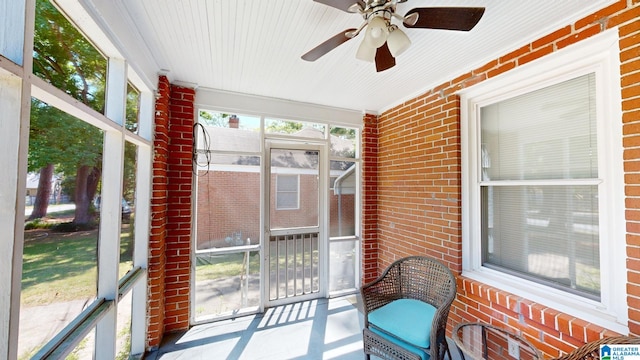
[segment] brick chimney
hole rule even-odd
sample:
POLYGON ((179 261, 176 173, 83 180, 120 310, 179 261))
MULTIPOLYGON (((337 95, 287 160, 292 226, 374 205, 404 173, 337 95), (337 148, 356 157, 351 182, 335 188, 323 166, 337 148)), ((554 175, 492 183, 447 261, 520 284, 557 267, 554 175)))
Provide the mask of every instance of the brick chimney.
POLYGON ((229 128, 235 128, 235 129, 239 128, 239 118, 235 115, 231 115, 229 119, 229 128))

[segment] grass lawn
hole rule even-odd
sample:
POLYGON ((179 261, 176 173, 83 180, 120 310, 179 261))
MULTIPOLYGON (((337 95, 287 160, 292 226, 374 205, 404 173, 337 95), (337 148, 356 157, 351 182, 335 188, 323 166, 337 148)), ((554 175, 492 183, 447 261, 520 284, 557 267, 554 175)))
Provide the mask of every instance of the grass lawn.
MULTIPOLYGON (((236 254, 214 255, 201 255, 197 257, 196 264, 196 281, 211 280, 236 276, 239 276, 243 270, 244 254, 242 253, 234 253, 236 254)), ((249 263, 250 273, 259 273, 260 269, 260 260, 258 252, 251 252, 249 263)))
MULTIPOLYGON (((239 276, 243 271, 244 253, 234 253, 221 255, 201 254, 197 256, 196 263, 196 281, 211 280, 239 276)), ((303 255, 298 252, 294 263, 293 256, 289 256, 288 263, 285 256, 281 256, 277 258, 273 258, 271 264, 267 264, 267 266, 275 267, 275 261, 279 261, 279 267, 281 271, 292 270, 300 271, 305 263, 305 269, 312 265, 312 256, 317 260, 317 250, 313 250, 313 254, 306 252, 303 260, 303 255)), ((260 274, 260 260, 258 251, 252 251, 249 259, 250 274, 260 274)))
MULTIPOLYGON (((80 299, 95 298, 97 291, 97 230, 68 233, 57 233, 46 229, 26 230, 23 254, 23 265, 21 303, 24 306, 34 306, 80 299)), ((130 235, 124 226, 121 235, 121 259, 119 272, 120 277, 132 267, 131 256, 127 250, 130 240, 130 235)))

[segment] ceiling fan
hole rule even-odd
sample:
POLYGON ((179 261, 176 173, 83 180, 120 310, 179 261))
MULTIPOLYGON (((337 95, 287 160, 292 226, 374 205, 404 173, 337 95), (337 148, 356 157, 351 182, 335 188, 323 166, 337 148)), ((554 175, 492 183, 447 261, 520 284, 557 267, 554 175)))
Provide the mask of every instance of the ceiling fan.
POLYGON ((340 45, 355 37, 366 28, 364 38, 357 51, 356 58, 370 62, 375 62, 377 73, 395 66, 395 58, 408 48, 411 42, 407 35, 396 25, 392 23, 392 19, 398 20, 407 28, 418 28, 469 31, 478 23, 484 13, 485 8, 479 7, 425 7, 415 8, 409 11, 403 16, 396 14, 396 5, 408 0, 313 0, 315 1, 347 12, 360 14, 365 21, 357 28, 351 28, 339 33, 302 55, 302 59, 313 62, 340 45))

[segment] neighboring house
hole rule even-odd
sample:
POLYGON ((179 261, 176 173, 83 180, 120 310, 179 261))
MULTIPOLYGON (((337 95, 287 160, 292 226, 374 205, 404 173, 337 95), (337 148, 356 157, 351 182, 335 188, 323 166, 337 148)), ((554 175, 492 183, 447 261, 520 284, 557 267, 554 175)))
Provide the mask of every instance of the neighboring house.
MULTIPOLYGON (((51 193, 49 201, 50 204, 56 204, 65 203, 69 201, 69 197, 63 193, 61 186, 62 177, 58 175, 54 175, 51 184, 51 193)), ((37 193, 39 181, 40 178, 39 173, 28 173, 26 183, 26 205, 29 206, 34 204, 37 193)))
MULTIPOLYGON (((197 249, 207 249, 249 243, 256 244, 259 240, 260 210, 259 206, 260 192, 260 159, 254 156, 242 155, 211 155, 208 167, 201 153, 197 181, 197 249)), ((308 157, 303 154, 282 154, 272 159, 272 166, 276 168, 296 168, 295 173, 271 174, 272 195, 270 200, 271 218, 274 223, 287 223, 289 227, 303 226, 317 217, 317 213, 309 213, 307 204, 318 203, 318 180, 308 157)), ((355 198, 355 167, 341 162, 332 162, 330 177, 331 236, 353 235, 355 224, 354 214, 355 198)), ((222 150, 226 152, 244 153, 259 150, 260 135, 257 131, 231 127, 204 127, 209 137, 210 150, 222 150)), ((349 153, 354 151, 353 141, 330 135, 333 153, 349 153)), ((308 126, 291 135, 304 138, 323 138, 324 134, 319 130, 308 126)), ((199 132, 198 147, 202 153, 204 143, 203 132, 199 132)))

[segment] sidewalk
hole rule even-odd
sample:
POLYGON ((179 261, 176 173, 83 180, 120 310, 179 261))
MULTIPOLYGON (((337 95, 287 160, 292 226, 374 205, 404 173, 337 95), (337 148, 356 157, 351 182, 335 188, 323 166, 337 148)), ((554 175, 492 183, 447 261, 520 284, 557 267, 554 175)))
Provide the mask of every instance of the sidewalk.
MULTIPOLYGON (((75 209, 75 205, 74 203, 71 203, 67 204, 50 204, 48 207, 47 212, 48 214, 70 210, 74 210, 75 209)), ((33 206, 26 206, 25 209, 25 216, 29 216, 33 210, 33 206)))

